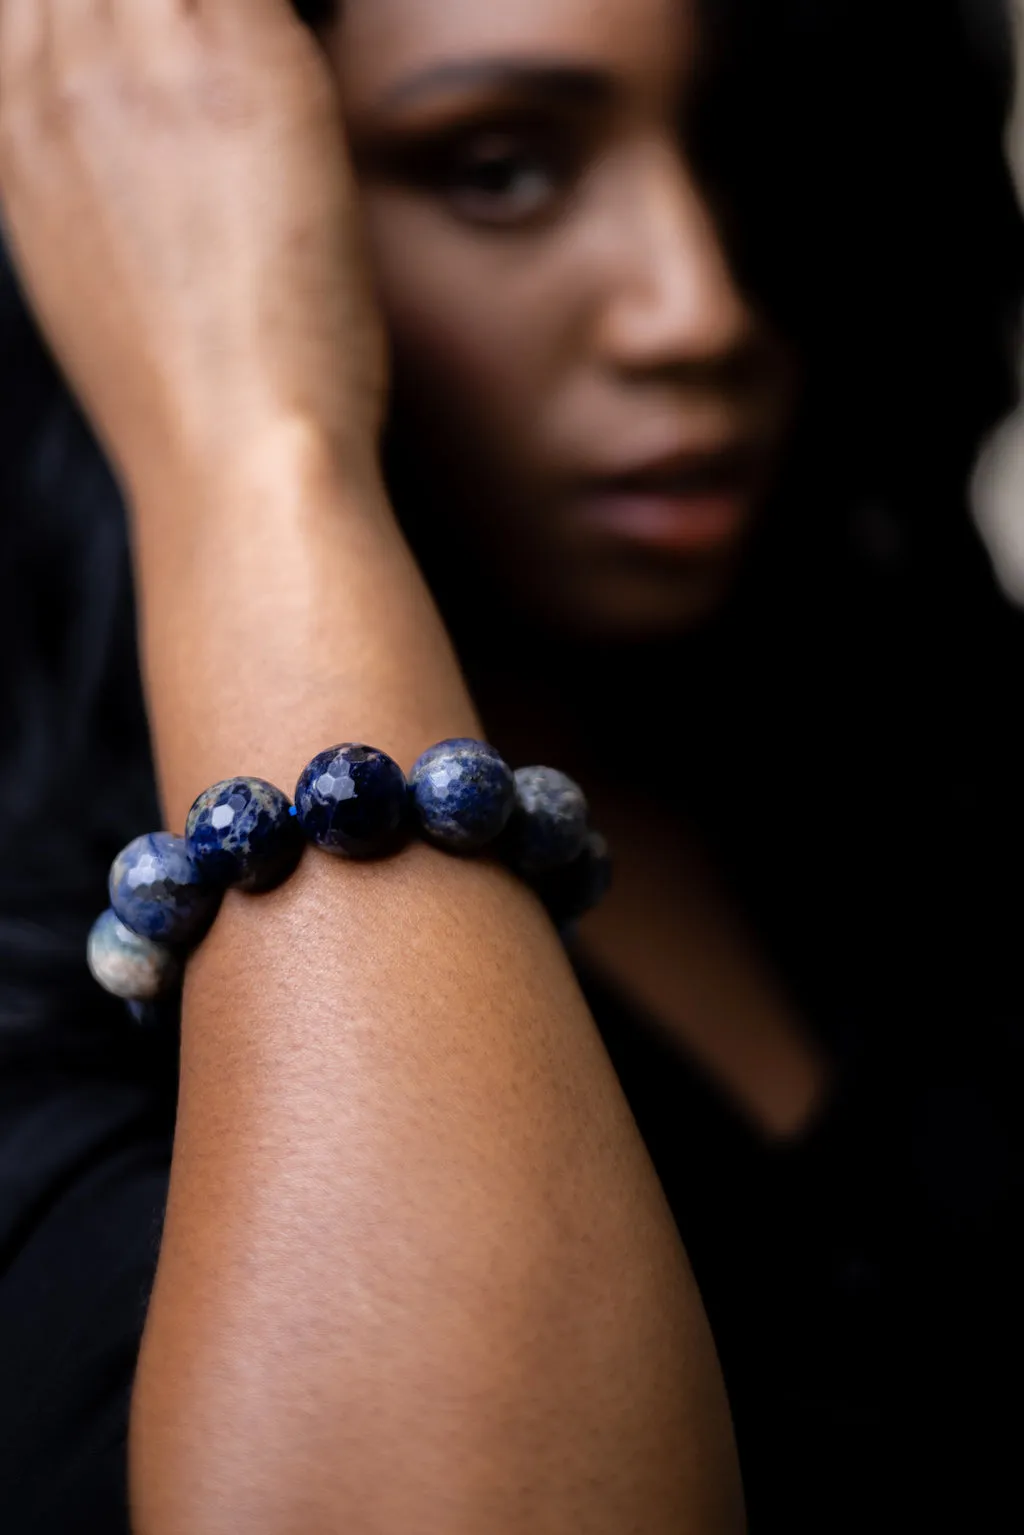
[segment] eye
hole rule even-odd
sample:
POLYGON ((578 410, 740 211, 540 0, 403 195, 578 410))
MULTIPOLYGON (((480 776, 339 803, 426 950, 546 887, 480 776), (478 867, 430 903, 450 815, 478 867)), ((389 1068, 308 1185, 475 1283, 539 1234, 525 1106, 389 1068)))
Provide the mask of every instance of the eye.
POLYGON ((476 222, 507 225, 534 220, 551 209, 563 190, 567 179, 566 167, 559 156, 532 136, 519 132, 493 130, 476 133, 450 147, 440 177, 443 191, 454 211, 461 217, 476 222))
POLYGON ((379 178, 439 205, 449 217, 471 226, 499 229, 526 228, 556 216, 593 158, 595 133, 585 124, 570 122, 563 113, 538 112, 535 108, 514 110, 504 106, 429 125, 401 124, 352 136, 352 147, 360 173, 365 179, 379 178))

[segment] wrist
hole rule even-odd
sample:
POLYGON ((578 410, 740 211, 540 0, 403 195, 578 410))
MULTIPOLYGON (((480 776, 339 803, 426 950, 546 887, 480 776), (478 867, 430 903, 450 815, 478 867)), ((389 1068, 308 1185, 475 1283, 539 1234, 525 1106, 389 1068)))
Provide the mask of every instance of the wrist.
POLYGON ((302 526, 312 529, 319 519, 341 515, 385 515, 389 512, 376 443, 365 433, 344 437, 305 417, 281 416, 239 434, 222 433, 216 444, 173 451, 127 479, 126 498, 137 539, 141 545, 156 537, 164 549, 178 541, 193 550, 205 531, 218 538, 218 530, 235 522, 270 529, 278 518, 297 534, 302 526))
POLYGON ((303 420, 282 420, 227 452, 178 464, 138 488, 133 501, 133 533, 144 682, 167 826, 179 827, 193 799, 206 786, 243 771, 288 788, 316 749, 345 739, 375 742, 402 764, 410 764, 431 740, 480 734, 477 718, 439 615, 389 507, 375 453, 341 454, 337 444, 303 420))

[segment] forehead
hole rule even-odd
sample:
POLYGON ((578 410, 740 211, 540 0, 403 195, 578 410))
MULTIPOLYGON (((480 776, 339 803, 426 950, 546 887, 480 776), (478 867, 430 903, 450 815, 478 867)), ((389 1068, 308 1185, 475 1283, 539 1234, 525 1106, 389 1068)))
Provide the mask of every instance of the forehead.
POLYGON ((694 0, 347 0, 334 44, 346 99, 354 109, 410 75, 439 66, 490 58, 571 63, 608 71, 647 90, 675 89, 694 52, 694 0))

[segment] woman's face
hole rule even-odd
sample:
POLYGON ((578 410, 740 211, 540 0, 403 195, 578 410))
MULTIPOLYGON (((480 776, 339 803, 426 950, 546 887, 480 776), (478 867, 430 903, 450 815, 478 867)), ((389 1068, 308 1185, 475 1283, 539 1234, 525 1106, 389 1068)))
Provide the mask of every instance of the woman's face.
POLYGON ((793 372, 786 354, 736 287, 703 191, 693 177, 681 128, 692 89, 697 45, 691 0, 350 0, 329 41, 339 69, 381 300, 393 343, 396 406, 466 544, 534 615, 602 639, 664 636, 686 628, 716 606, 769 481, 792 412, 793 372))

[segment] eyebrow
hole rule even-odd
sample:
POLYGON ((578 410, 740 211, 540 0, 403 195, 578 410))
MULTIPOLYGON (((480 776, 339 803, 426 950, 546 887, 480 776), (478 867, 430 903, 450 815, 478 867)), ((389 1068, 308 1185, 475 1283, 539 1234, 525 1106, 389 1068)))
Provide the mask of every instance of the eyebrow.
POLYGON ((613 83, 609 74, 600 69, 556 60, 528 60, 498 57, 478 60, 441 63, 396 83, 374 104, 375 110, 409 106, 432 96, 456 90, 489 89, 546 103, 571 101, 583 105, 603 105, 613 96, 613 83))

